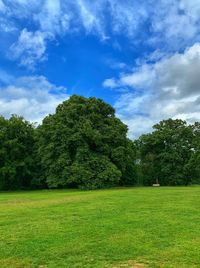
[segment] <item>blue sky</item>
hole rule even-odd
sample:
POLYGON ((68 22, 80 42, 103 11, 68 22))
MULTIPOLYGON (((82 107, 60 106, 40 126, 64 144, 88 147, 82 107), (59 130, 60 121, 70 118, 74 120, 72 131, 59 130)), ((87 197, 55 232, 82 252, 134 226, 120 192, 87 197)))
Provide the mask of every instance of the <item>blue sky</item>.
POLYGON ((0 114, 7 117, 14 113, 24 116, 27 120, 40 122, 46 115, 55 111, 55 107, 61 102, 73 94, 80 94, 87 97, 92 96, 101 98, 115 107, 117 115, 129 126, 129 137, 134 138, 151 130, 151 126, 158 121, 171 117, 184 119, 190 123, 200 120, 200 0, 147 0, 143 1, 129 0, 9 0, 0 0, 0 114))

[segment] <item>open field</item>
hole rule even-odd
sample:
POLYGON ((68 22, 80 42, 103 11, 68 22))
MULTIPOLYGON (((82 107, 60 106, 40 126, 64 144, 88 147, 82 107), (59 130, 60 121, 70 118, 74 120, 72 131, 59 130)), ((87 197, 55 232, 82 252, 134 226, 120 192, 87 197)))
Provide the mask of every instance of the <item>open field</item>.
POLYGON ((200 187, 181 187, 173 188, 168 187, 164 188, 138 188, 116 189, 96 191, 69 191, 65 190, 0 193, 0 268, 38 267, 42 268, 83 267, 95 268, 110 267, 200 267, 200 187))

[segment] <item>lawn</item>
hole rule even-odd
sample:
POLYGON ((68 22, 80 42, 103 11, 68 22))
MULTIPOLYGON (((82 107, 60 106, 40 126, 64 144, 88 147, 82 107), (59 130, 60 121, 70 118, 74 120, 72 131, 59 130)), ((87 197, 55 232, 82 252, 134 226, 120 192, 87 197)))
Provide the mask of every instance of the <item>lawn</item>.
POLYGON ((40 268, 85 267, 91 268, 114 267, 176 267, 180 268, 189 267, 200 267, 200 187, 166 187, 161 188, 132 188, 91 191, 79 191, 61 190, 0 193, 0 268, 36 267, 40 268))

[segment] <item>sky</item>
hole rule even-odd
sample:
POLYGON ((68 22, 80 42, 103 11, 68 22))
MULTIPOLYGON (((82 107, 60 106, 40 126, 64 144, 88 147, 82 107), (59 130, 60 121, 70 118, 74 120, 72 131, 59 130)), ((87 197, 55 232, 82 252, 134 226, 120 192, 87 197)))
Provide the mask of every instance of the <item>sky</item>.
POLYGON ((161 120, 171 118, 179 118, 191 123, 200 120, 200 0, 78 0, 0 0, 0 114, 7 118, 12 114, 17 114, 32 122, 41 122, 44 117, 50 113, 54 113, 57 105, 75 93, 87 97, 93 96, 102 99, 112 105, 116 110, 116 114, 129 128, 129 137, 134 139, 145 133, 152 131, 152 126, 161 120))

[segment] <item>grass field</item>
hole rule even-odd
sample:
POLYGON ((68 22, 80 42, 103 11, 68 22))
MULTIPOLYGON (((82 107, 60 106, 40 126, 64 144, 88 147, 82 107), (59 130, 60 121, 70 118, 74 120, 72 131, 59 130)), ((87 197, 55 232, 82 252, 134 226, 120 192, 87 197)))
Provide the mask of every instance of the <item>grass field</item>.
POLYGON ((138 188, 116 189, 97 191, 69 191, 65 190, 25 192, 0 193, 0 268, 38 267, 40 268, 85 267, 93 268, 112 267, 200 267, 200 187, 183 187, 171 188, 138 188))

